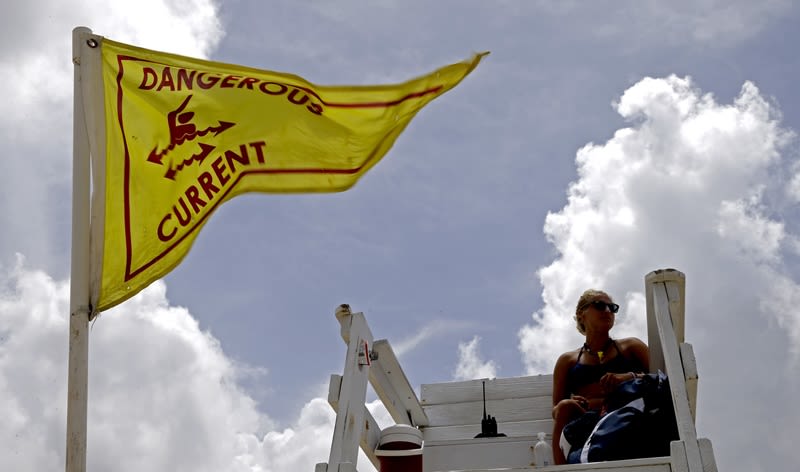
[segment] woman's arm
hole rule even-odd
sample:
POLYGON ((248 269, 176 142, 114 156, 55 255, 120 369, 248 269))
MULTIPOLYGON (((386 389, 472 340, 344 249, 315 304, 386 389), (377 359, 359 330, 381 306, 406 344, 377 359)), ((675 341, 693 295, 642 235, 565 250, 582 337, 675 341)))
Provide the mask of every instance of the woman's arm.
POLYGON ((554 418, 552 447, 554 460, 555 464, 562 464, 566 463, 566 457, 560 446, 560 439, 563 428, 569 421, 583 413, 586 409, 580 404, 587 401, 581 397, 571 398, 567 389, 567 378, 569 370, 576 361, 578 355, 568 352, 563 354, 558 358, 553 374, 553 420, 554 418))
POLYGON ((625 345, 624 349, 625 355, 631 358, 635 358, 643 368, 645 373, 649 373, 649 348, 644 342, 637 338, 633 337, 625 339, 625 345))
POLYGON ((552 402, 555 407, 560 401, 569 397, 569 392, 567 392, 567 375, 572 363, 571 360, 571 352, 566 352, 559 357, 556 363, 553 374, 553 379, 552 402))

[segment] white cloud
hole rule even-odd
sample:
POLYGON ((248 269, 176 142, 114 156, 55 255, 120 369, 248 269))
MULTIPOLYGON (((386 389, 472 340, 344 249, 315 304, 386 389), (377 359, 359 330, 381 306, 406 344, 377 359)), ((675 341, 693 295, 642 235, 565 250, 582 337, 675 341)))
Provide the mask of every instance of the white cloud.
MULTIPOLYGON (((140 471, 181 471, 282 472, 288 470, 313 470, 314 463, 327 461, 335 414, 319 392, 313 392, 292 426, 278 431, 271 420, 258 412, 254 400, 237 385, 241 374, 250 375, 249 367, 239 365, 225 355, 215 337, 200 330, 197 323, 185 309, 168 305, 164 284, 158 281, 129 301, 103 314, 91 327, 90 338, 88 444, 87 462, 89 470, 140 471)), ((0 274, 0 387, 0 416, 0 470, 32 471, 57 470, 63 467, 65 442, 68 313, 69 283, 55 281, 42 272, 25 269, 21 261, 17 266, 0 274)), ((379 408, 372 406, 381 419, 379 408)))
POLYGON ((780 255, 780 247, 785 237, 784 226, 781 222, 770 220, 763 215, 763 210, 758 203, 760 195, 753 195, 746 200, 728 201, 721 201, 720 206, 717 230, 721 240, 729 244, 734 245, 733 249, 736 253, 757 263, 777 263, 780 255))
POLYGON ((326 462, 331 443, 335 414, 325 399, 317 397, 311 400, 303 408, 295 425, 281 431, 270 431, 261 438, 250 434, 239 436, 246 445, 247 454, 238 457, 236 460, 248 466, 240 470, 256 471, 314 470, 314 464, 321 462, 326 462))
POLYGON ((520 331, 520 346, 529 372, 550 372, 558 354, 581 343, 572 318, 578 295, 588 287, 602 288, 622 299, 623 311, 613 335, 646 337, 642 283, 646 271, 674 266, 687 274, 687 340, 694 343, 700 369, 699 429, 702 435, 726 437, 713 445, 724 460, 719 469, 773 470, 769 467, 789 462, 793 449, 777 440, 772 445, 760 441, 757 452, 747 445, 750 440, 792 432, 771 430, 767 412, 800 393, 800 382, 792 373, 800 356, 800 317, 796 309, 800 288, 783 262, 796 238, 783 222, 783 211, 791 206, 786 191, 772 191, 782 184, 774 177, 776 169, 791 166, 781 152, 794 135, 780 128, 780 115, 752 83, 746 83, 732 105, 725 105, 697 89, 690 79, 674 77, 643 79, 624 92, 615 109, 633 125, 619 130, 604 144, 588 144, 577 153, 578 179, 570 185, 567 206, 547 216, 544 231, 559 253, 557 260, 539 270, 545 304, 520 331), (742 434, 730 433, 748 425, 742 434))
POLYGON ((420 345, 433 338, 468 328, 472 326, 472 323, 463 321, 439 319, 435 319, 430 321, 423 326, 414 334, 410 337, 398 340, 393 347, 395 354, 399 357, 413 350, 420 345))
POLYGON ((800 173, 795 173, 787 187, 787 195, 795 201, 793 202, 800 202, 800 173))
POLYGON ((454 380, 467 380, 485 378, 496 378, 497 368, 495 361, 482 361, 479 351, 479 346, 480 336, 474 336, 472 340, 468 342, 462 342, 458 344, 459 358, 454 375, 454 380))
MULTIPOLYGON (((335 420, 335 413, 324 397, 319 396, 312 399, 303 407, 294 425, 281 431, 271 431, 260 437, 250 434, 239 434, 239 441, 247 452, 239 455, 234 459, 234 463, 240 467, 231 470, 255 472, 313 471, 316 463, 327 462, 330 450, 335 420)), ((395 423, 379 399, 365 404, 381 428, 395 423)), ((375 472, 375 468, 359 448, 359 455, 357 469, 364 472, 375 472)), ((320 387, 320 395, 327 387, 320 387)))

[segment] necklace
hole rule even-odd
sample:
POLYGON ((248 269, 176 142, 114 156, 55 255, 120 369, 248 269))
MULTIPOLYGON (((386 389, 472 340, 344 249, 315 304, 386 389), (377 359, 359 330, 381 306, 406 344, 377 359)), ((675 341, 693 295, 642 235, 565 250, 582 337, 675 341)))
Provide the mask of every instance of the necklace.
POLYGON ((583 348, 589 353, 596 356, 601 364, 605 353, 610 346, 614 342, 610 337, 606 342, 601 350, 594 351, 588 344, 589 343, 584 343, 583 348))

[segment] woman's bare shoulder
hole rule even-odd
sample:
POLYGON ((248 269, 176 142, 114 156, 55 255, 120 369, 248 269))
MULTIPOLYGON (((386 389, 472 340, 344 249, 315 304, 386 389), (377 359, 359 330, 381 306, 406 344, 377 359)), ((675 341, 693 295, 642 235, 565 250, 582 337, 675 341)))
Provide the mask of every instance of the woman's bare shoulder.
POLYGON ((577 362, 578 352, 579 354, 580 349, 576 349, 574 350, 565 352, 560 355, 556 363, 557 366, 565 364, 569 366, 577 362))
POLYGON ((628 337, 626 338, 622 338, 616 339, 616 341, 620 347, 625 347, 623 348, 632 347, 646 347, 646 345, 643 341, 638 338, 634 337, 628 337))
POLYGON ((617 340, 620 352, 627 356, 632 356, 639 360, 640 364, 647 370, 649 367, 649 347, 642 341, 635 337, 626 338, 617 340))

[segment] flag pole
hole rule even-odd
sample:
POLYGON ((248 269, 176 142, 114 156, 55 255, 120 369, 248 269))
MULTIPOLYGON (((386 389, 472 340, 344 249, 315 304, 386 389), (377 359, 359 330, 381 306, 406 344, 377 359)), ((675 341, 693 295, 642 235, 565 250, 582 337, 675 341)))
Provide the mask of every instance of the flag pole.
POLYGON ((73 30, 72 41, 72 51, 74 67, 73 142, 72 223, 71 274, 67 401, 66 459, 66 472, 86 472, 86 462, 88 385, 88 325, 91 312, 89 297, 89 271, 90 175, 90 166, 88 134, 84 112, 82 87, 81 60, 86 41, 90 38, 91 30, 84 27, 78 27, 73 30))

